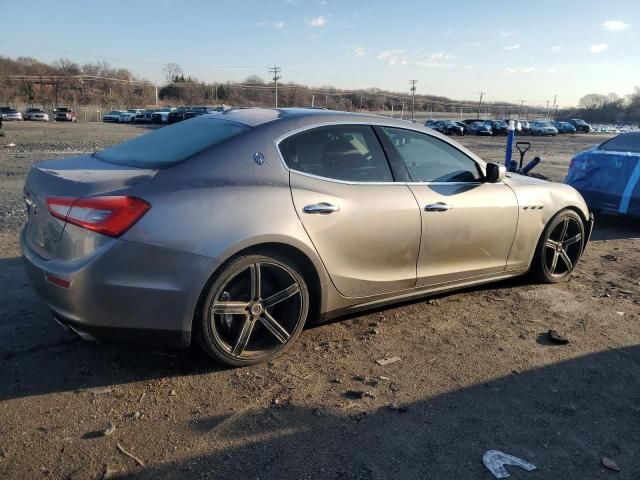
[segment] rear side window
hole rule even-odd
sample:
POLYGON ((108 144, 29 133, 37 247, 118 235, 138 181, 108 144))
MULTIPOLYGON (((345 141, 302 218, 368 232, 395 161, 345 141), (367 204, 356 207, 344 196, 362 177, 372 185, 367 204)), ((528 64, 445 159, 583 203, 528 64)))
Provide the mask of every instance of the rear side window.
POLYGON ((337 125, 314 128, 292 136, 280 142, 280 149, 286 164, 290 169, 305 173, 336 180, 359 182, 393 182, 393 177, 385 155, 374 132, 370 126, 362 125, 337 125))
POLYGON ((159 129, 95 153, 94 156, 110 163, 132 167, 162 169, 181 163, 194 155, 243 133, 251 129, 247 125, 216 119, 198 117, 159 129))
POLYGON ((482 177, 476 162, 460 151, 440 139, 421 133, 397 128, 383 127, 382 129, 389 138, 402 158, 413 181, 422 182, 473 182, 480 181, 482 177))
POLYGON ((619 135, 600 145, 599 150, 609 151, 628 152, 640 153, 640 132, 632 132, 620 135, 619 135))

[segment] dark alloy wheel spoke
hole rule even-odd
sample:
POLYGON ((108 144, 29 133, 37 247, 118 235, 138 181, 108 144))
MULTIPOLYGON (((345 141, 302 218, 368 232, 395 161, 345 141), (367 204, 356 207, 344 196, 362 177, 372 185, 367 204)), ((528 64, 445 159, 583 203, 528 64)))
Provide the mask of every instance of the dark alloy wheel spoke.
POLYGON ((261 299, 261 267, 259 263, 257 263, 250 266, 249 268, 251 276, 251 299, 256 301, 261 299))
POLYGON ((558 258, 559 256, 558 252, 554 252, 554 253, 551 265, 549 268, 549 272, 552 274, 554 274, 557 267, 558 258))
POLYGON ((582 240, 582 234, 579 233, 573 237, 569 238, 564 240, 563 243, 565 246, 569 246, 582 240))
POLYGON ((566 266, 568 272, 572 270, 573 268, 573 263, 564 249, 563 251, 559 252, 559 257, 562 259, 566 266))
POLYGON ((297 284, 293 284, 287 288, 271 296, 264 300, 264 305, 266 309, 270 308, 283 301, 295 295, 300 292, 300 288, 297 284))
POLYGON ((259 319, 266 328, 282 343, 286 343, 289 339, 290 335, 276 320, 272 315, 265 311, 263 317, 262 315, 259 319))
POLYGON ((568 230, 570 219, 571 218, 565 218, 563 222, 562 229, 561 233, 559 238, 561 242, 564 241, 565 238, 568 230))
POLYGON ((244 302, 224 301, 218 301, 213 304, 212 309, 212 314, 221 314, 242 315, 246 315, 249 304, 244 302))
POLYGON ((248 316, 243 321, 242 327, 232 351, 232 355, 239 357, 242 353, 246 347, 248 343, 252 333, 255 322, 253 319, 248 316))

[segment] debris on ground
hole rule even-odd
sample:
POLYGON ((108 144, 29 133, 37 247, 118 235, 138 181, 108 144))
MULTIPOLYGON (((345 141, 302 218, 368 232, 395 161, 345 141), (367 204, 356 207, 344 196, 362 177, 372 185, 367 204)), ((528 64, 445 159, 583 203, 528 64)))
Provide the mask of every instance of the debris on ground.
POLYGON ((112 467, 108 464, 106 464, 103 475, 102 480, 106 480, 116 478, 119 472, 117 469, 112 467))
POLYGON ((602 457, 601 458, 601 462, 604 467, 608 469, 613 471, 620 472, 620 468, 614 460, 608 457, 604 456, 602 457))
POLYGON ((118 450, 119 451, 126 456, 127 456, 135 461, 138 465, 142 467, 144 466, 144 462, 134 455, 122 447, 120 443, 117 443, 116 446, 118 450))
POLYGON ((384 366, 401 361, 400 357, 395 356, 393 357, 389 357, 381 359, 376 360, 376 363, 382 366, 384 366))
POLYGON ((116 428, 114 424, 110 422, 109 423, 106 428, 101 431, 100 434, 103 436, 109 436, 113 434, 115 432, 116 428))
POLYGON ((617 256, 610 254, 604 254, 606 255, 601 255, 601 258, 607 260, 612 261, 616 261, 618 260, 617 256))
POLYGON ((370 392, 366 391, 356 390, 348 390, 344 393, 344 397, 351 399, 363 399, 368 397, 371 398, 375 398, 374 394, 370 392))
POLYGON ((5 147, 9 148, 13 148, 17 146, 16 145, 15 143, 8 143, 10 144, 6 144, 5 147))
POLYGON ((536 470, 536 466, 514 456, 495 450, 488 450, 483 456, 483 462, 489 471, 493 474, 495 478, 506 478, 511 476, 504 466, 505 465, 517 466, 527 471, 531 471, 536 470))
POLYGON ((625 312, 621 311, 616 311, 615 314, 620 316, 624 316, 625 314, 625 312))
POLYGON ((170 396, 176 396, 177 394, 176 390, 172 389, 170 392, 170 396))
POLYGON ((408 408, 404 406, 400 406, 395 403, 390 403, 387 407, 389 410, 398 412, 399 413, 404 413, 408 411, 408 408))
POLYGON ((569 340, 565 337, 561 335, 555 330, 549 330, 547 334, 548 335, 548 339, 553 343, 560 345, 564 345, 569 343, 569 340))

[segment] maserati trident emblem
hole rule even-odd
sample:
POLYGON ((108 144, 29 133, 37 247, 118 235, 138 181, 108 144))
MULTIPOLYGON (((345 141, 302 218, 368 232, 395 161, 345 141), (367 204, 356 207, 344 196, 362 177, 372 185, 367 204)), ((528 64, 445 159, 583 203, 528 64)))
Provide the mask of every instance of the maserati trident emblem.
POLYGON ((266 162, 266 158, 264 156, 261 152, 255 152, 253 156, 254 160, 258 165, 262 165, 266 162))

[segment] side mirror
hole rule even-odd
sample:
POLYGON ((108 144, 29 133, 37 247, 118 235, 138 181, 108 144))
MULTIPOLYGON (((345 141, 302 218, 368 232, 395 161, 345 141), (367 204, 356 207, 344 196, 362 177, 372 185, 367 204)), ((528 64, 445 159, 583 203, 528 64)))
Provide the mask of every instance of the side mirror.
POLYGON ((486 170, 485 181, 489 183, 496 183, 501 181, 505 179, 506 173, 506 168, 502 165, 495 163, 487 163, 486 170))

